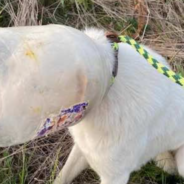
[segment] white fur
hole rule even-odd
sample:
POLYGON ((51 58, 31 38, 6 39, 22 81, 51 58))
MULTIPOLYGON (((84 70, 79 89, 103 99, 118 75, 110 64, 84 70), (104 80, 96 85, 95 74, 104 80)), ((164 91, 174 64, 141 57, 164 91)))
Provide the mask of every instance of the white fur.
MULTIPOLYGON (((156 71, 153 67, 149 65, 145 59, 130 46, 124 43, 119 43, 119 53, 118 57, 119 61, 118 74, 114 83, 99 105, 92 109, 83 121, 77 125, 69 129, 75 141, 74 148, 58 178, 56 179, 55 184, 69 184, 78 174, 78 173, 89 166, 97 172, 101 180, 101 184, 127 184, 130 173, 139 169, 143 165, 161 153, 171 150, 177 150, 176 157, 177 165, 179 169, 179 173, 184 177, 184 153, 183 149, 184 141, 184 89, 156 71)), ((103 31, 99 31, 94 29, 90 29, 84 32, 93 39, 101 52, 103 58, 102 62, 109 62, 109 53, 113 58, 113 52, 112 48, 105 46, 108 44, 103 31), (104 47, 105 53, 103 52, 104 47)), ((152 55, 162 63, 169 67, 165 59, 150 49, 145 47, 149 52, 152 55)), ((108 76, 104 76, 102 83, 109 80, 108 76)), ((112 66, 114 61, 112 60, 110 66, 112 66)))

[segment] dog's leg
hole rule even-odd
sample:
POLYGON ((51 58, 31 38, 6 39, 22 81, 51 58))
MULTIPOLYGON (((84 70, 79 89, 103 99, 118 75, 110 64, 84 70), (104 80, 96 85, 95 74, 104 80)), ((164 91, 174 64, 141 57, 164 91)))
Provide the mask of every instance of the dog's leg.
POLYGON ((117 176, 115 175, 114 174, 113 178, 110 178, 106 179, 108 178, 105 179, 101 178, 101 184, 127 184, 129 179, 130 173, 124 173, 126 172, 122 173, 122 174, 117 176))
POLYGON ((174 157, 171 152, 165 152, 160 154, 154 159, 156 164, 156 165, 162 169, 166 172, 170 174, 176 174, 177 170, 176 162, 174 157))
POLYGON ((87 161, 76 144, 75 144, 71 152, 67 161, 62 170, 59 174, 55 181, 54 180, 54 184, 70 184, 74 178, 78 176, 81 172, 89 166, 87 161))
POLYGON ((178 171, 180 176, 181 175, 184 179, 184 145, 180 147, 176 152, 175 158, 176 160, 178 171))

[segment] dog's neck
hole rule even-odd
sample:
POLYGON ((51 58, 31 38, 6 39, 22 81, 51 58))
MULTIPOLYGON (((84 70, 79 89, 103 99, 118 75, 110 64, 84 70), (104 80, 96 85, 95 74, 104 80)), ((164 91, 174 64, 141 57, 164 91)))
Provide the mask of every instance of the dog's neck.
POLYGON ((105 59, 111 66, 111 73, 112 75, 110 81, 110 86, 114 81, 115 77, 117 76, 118 68, 118 49, 113 49, 112 46, 113 42, 115 42, 117 41, 113 39, 112 40, 110 36, 109 38, 109 33, 105 32, 104 30, 100 30, 95 28, 89 28, 91 29, 87 29, 83 32, 87 35, 101 48, 102 53, 104 53, 105 59), (109 55, 106 54, 109 53, 109 55))
MULTIPOLYGON (((89 122, 85 125, 88 126, 92 126, 93 123, 97 122, 101 121, 102 123, 97 125, 100 131, 102 127, 101 126, 104 121, 103 116, 102 118, 100 114, 100 113, 104 113, 104 107, 108 108, 109 106, 113 106, 113 98, 112 100, 108 100, 109 96, 108 98, 109 89, 111 89, 112 83, 111 79, 113 78, 111 77, 118 77, 117 73, 116 69, 117 71, 116 56, 117 58, 115 51, 112 47, 112 43, 113 41, 108 38, 105 31, 93 28, 92 28, 84 30, 86 31, 83 32, 88 36, 95 42, 97 46, 100 51, 99 53, 101 54, 102 62, 103 62, 107 63, 105 64, 106 68, 104 70, 102 83, 108 82, 108 87, 104 95, 103 101, 99 101, 98 105, 94 109, 92 113, 91 112, 89 117, 88 115, 89 122), (98 121, 99 120, 96 121, 95 116, 98 119, 103 118, 102 119, 98 121), (93 119, 92 123, 91 120, 91 119, 93 119), (111 105, 108 103, 112 103, 111 105)), ((105 117, 109 117, 108 113, 105 117)), ((103 126, 103 130, 105 131, 104 128, 103 126)), ((110 131, 109 129, 106 131, 110 131)), ((111 116, 110 119, 112 118, 111 116)))

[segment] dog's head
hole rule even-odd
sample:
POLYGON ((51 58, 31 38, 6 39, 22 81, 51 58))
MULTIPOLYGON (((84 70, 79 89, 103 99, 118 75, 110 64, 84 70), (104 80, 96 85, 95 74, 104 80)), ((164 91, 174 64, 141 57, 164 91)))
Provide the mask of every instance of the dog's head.
POLYGON ((5 38, 0 42, 2 48, 0 52, 4 54, 2 58, 0 58, 1 62, 0 79, 1 77, 0 90, 0 146, 8 146, 25 142, 34 138, 41 133, 46 133, 55 130, 59 127, 62 127, 62 123, 69 124, 74 123, 68 121, 75 121, 75 123, 83 118, 96 106, 101 102, 108 88, 112 70, 112 65, 109 61, 112 56, 105 52, 111 46, 98 45, 93 40, 83 33, 75 29, 63 26, 58 26, 50 25, 50 26, 19 28, 8 28, 0 31, 1 38, 5 38), (46 122, 50 119, 50 123, 46 122))

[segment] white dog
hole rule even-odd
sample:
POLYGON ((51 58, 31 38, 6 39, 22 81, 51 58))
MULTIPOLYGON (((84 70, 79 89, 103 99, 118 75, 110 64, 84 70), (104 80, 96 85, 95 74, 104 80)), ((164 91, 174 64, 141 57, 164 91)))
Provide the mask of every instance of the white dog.
MULTIPOLYGON (((99 174, 101 180, 101 184, 127 184, 131 172, 138 170, 143 165, 155 157, 159 166, 164 167, 164 170, 171 172, 176 168, 175 161, 171 153, 165 151, 176 150, 176 161, 179 174, 184 177, 184 122, 184 89, 156 71, 153 67, 148 64, 146 60, 129 45, 124 43, 120 43, 118 58, 119 62, 118 73, 114 83, 104 96, 102 102, 92 110, 84 120, 79 124, 69 129, 74 139, 75 144, 64 167, 55 182, 55 184, 70 184, 73 179, 83 170, 90 166, 93 169, 99 174)), ((85 32, 95 43, 103 59, 103 62, 110 62, 111 66, 107 66, 106 70, 113 70, 112 66, 114 62, 114 53, 103 31, 88 28, 85 32)), ((144 46, 147 51, 159 61, 169 68, 169 66, 165 59, 150 49, 144 46)), ((109 82, 109 77, 104 74, 102 84, 109 82)))
MULTIPOLYGON (((184 89, 156 71, 145 59, 130 46, 123 43, 119 43, 118 63, 118 72, 113 85, 111 81, 115 63, 115 55, 110 43, 103 30, 89 29, 83 32, 64 26, 48 25, 50 26, 12 28, 0 29, 0 58, 1 62, 0 79, 0 146, 8 146, 21 143, 54 131, 65 125, 77 124, 70 128, 75 144, 66 164, 54 184, 70 184, 75 177, 83 170, 89 166, 100 175, 101 184, 127 184, 130 173, 138 169, 147 162, 160 154, 157 160, 165 158, 168 154, 171 160, 167 162, 167 171, 175 164, 175 160, 168 151, 172 150, 176 151, 176 164, 180 175, 184 177, 184 122, 184 89)), ((165 59, 151 50, 145 47, 149 53, 165 65, 169 67, 165 59)))

